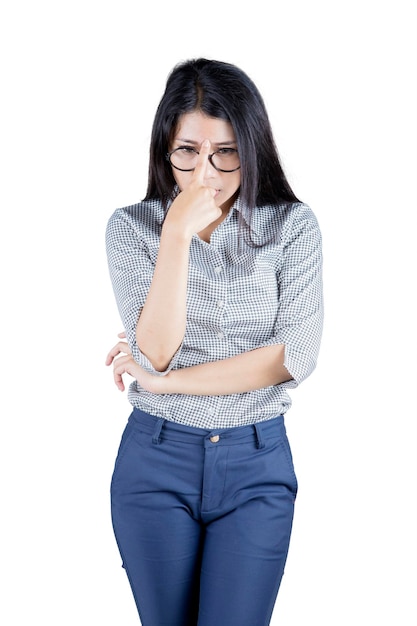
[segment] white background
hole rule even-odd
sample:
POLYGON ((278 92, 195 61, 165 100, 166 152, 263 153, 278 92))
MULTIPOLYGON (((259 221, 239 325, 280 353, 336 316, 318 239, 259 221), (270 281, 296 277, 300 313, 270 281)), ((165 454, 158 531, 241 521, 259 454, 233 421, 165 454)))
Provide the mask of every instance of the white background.
POLYGON ((294 404, 286 419, 300 484, 292 546, 272 625, 319 624, 323 626, 416 626, 416 358, 415 311, 416 121, 416 7, 414 2, 309 0, 236 2, 90 0, 5 2, 0 16, 1 76, 1 326, 2 330, 1 389, 1 623, 7 626, 38 624, 45 626, 137 625, 136 611, 112 533, 109 509, 109 482, 119 438, 130 409, 126 397, 116 390, 103 360, 121 327, 108 275, 104 246, 105 225, 114 208, 140 201, 146 190, 148 149, 152 119, 169 71, 176 62, 195 55, 235 62, 253 78, 264 96, 285 168, 296 194, 314 208, 324 236, 326 323, 319 367, 292 395, 294 404))

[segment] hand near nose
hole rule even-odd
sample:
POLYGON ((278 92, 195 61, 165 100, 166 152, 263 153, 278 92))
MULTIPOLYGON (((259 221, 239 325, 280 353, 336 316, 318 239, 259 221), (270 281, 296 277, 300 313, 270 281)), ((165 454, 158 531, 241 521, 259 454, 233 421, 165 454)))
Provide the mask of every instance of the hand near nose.
POLYGON ((205 181, 207 168, 209 165, 208 156, 210 152, 210 144, 209 140, 205 140, 201 146, 196 167, 190 175, 190 182, 181 192, 174 201, 171 206, 166 217, 165 224, 173 226, 180 229, 187 237, 191 238, 193 234, 201 231, 221 216, 221 210, 216 204, 215 200, 216 190, 206 186, 205 181))

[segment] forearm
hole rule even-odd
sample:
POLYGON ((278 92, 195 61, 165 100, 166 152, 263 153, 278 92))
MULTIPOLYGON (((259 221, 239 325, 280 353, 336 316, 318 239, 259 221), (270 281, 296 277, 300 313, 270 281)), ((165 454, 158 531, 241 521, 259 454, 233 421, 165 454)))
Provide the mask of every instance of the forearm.
POLYGON ((190 179, 190 183, 176 198, 169 209, 163 225, 158 256, 150 289, 138 321, 136 332, 136 340, 140 349, 157 371, 164 371, 183 340, 186 324, 186 308, 189 256, 189 250, 193 234, 199 232, 218 219, 222 214, 221 209, 216 204, 214 197, 216 193, 214 189, 205 186, 205 172, 207 167, 210 142, 206 141, 200 150, 199 161, 190 179))
POLYGON ((158 386, 157 393, 167 393, 193 395, 224 395, 247 392, 279 384, 286 381, 291 380, 291 376, 284 366, 284 353, 285 347, 281 345, 273 345, 240 354, 223 360, 211 362, 177 370, 173 370, 166 376, 155 381, 158 386))
POLYGON ((150 289, 148 295, 137 324, 136 335, 137 345, 158 371, 164 370, 181 343, 184 337, 186 322, 186 305, 189 253, 190 240, 167 228, 162 231, 158 256, 150 289))

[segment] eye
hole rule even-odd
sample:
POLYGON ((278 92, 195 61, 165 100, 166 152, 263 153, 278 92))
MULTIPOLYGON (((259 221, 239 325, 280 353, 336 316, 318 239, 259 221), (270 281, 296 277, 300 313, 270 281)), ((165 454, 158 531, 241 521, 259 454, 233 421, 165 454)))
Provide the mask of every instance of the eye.
POLYGON ((234 155, 237 151, 236 149, 232 148, 228 148, 224 147, 226 148, 220 148, 216 153, 223 156, 234 155))
POLYGON ((183 145, 185 146, 180 146, 180 147, 176 149, 176 151, 185 155, 194 155, 199 153, 193 148, 189 146, 187 146, 183 145))

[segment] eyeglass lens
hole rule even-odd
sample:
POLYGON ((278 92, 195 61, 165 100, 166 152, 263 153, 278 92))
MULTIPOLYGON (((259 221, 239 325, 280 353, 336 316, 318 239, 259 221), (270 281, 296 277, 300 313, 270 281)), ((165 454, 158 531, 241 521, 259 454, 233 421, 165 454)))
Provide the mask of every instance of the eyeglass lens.
MULTIPOLYGON (((240 164, 238 152, 234 149, 230 148, 223 148, 210 155, 210 160, 212 164, 216 169, 226 171, 232 171, 238 168, 240 164)), ((170 161, 173 166, 181 170, 191 170, 196 167, 198 159, 198 152, 192 148, 185 147, 181 147, 170 153, 170 161)))

